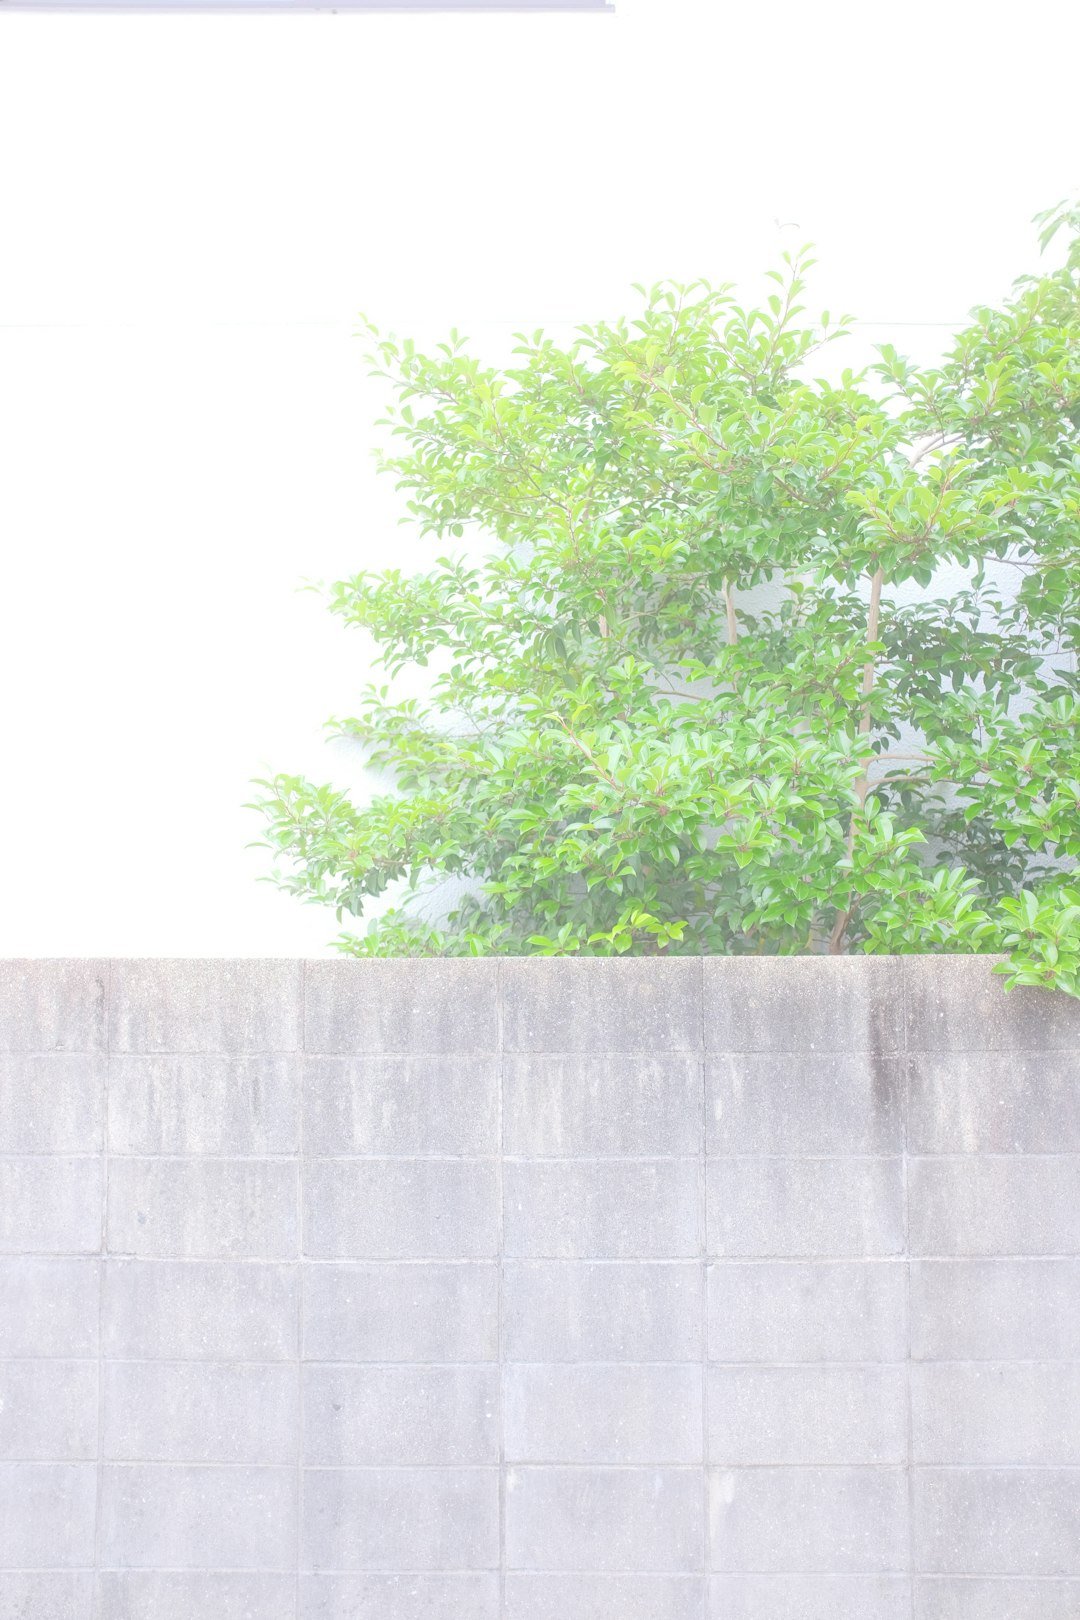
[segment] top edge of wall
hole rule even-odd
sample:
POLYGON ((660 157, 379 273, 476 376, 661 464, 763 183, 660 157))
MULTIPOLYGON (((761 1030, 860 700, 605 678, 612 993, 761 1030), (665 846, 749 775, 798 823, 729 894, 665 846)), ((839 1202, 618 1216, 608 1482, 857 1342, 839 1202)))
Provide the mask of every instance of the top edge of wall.
POLYGON ((1005 990, 989 956, 610 958, 531 957, 330 959, 263 958, 0 959, 0 1053, 252 1054, 290 1052, 329 1055, 552 1053, 556 1054, 859 1053, 885 1057, 910 1051, 1080 1051, 1080 999, 1041 990, 1005 990))

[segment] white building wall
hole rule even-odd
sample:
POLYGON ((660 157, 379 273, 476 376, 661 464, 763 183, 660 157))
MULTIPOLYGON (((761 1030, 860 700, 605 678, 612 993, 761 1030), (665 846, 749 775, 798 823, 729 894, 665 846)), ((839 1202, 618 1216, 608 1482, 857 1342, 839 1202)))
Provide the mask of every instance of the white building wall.
POLYGON ((426 558, 368 457, 384 391, 366 378, 356 312, 430 342, 455 323, 498 357, 514 329, 561 328, 632 307, 630 283, 666 277, 753 280, 786 247, 815 240, 814 303, 865 317, 843 360, 856 365, 882 340, 929 359, 974 302, 995 300, 1037 257, 1030 215, 1067 193, 1080 173, 1070 76, 1080 33, 1074 9, 1033 1, 1007 43, 969 6, 735 8, 737 17, 701 0, 620 0, 615 16, 0 17, 0 954, 320 954, 336 931, 334 919, 254 882, 266 857, 243 847, 261 826, 242 806, 259 771, 295 769, 345 784, 357 779, 356 757, 322 739, 323 719, 348 710, 367 675, 362 644, 296 583, 426 558))

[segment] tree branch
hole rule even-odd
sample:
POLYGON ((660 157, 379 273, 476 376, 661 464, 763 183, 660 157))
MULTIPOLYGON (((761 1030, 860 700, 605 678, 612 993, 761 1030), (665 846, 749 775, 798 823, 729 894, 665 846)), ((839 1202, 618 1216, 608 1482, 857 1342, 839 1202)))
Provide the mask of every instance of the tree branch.
POLYGON ((724 580, 723 590, 726 612, 728 640, 729 644, 733 646, 738 642, 738 632, 735 611, 733 589, 729 581, 724 580))
MULTIPOLYGON (((864 757, 863 769, 855 785, 858 809, 850 818, 847 839, 847 856, 849 863, 853 858, 856 818, 864 808, 870 783, 868 774, 872 756, 864 757)), ((884 574, 883 568, 879 566, 872 577, 867 629, 868 643, 877 642, 880 617, 880 605, 884 574)), ((864 667, 862 690, 862 709, 859 726, 859 735, 866 738, 869 734, 871 723, 869 699, 873 689, 875 674, 875 660, 872 654, 864 667)), ((840 954, 853 909, 850 905, 838 914, 830 939, 830 954, 840 954)))

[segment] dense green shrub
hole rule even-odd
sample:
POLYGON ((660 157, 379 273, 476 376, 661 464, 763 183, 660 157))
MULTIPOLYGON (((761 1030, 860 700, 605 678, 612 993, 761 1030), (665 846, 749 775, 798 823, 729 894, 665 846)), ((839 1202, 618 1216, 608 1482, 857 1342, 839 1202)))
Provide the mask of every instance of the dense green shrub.
POLYGON ((362 954, 944 952, 1010 952, 1010 982, 1053 984, 1080 994, 1080 683, 1075 672, 1080 592, 1080 210, 1064 207, 1040 217, 1044 245, 1061 228, 1070 240, 1063 269, 1019 281, 1000 308, 978 308, 940 366, 919 369, 886 345, 877 363, 836 383, 814 378, 814 354, 847 324, 802 320, 807 253, 787 256, 761 309, 742 308, 727 287, 657 285, 636 320, 584 327, 569 350, 536 333, 502 372, 471 359, 456 334, 432 356, 373 331, 376 365, 397 391, 390 418, 402 452, 383 459, 409 497, 410 520, 440 553, 425 572, 362 574, 329 590, 331 611, 372 633, 388 673, 431 662, 431 697, 420 703, 369 687, 358 715, 333 724, 362 743, 393 786, 366 804, 289 774, 261 783, 268 844, 285 860, 274 881, 350 917, 399 879, 406 898, 342 947, 362 954), (450 875, 468 884, 438 927, 418 915, 417 895, 450 875), (473 527, 495 548, 477 565, 441 552, 473 527))

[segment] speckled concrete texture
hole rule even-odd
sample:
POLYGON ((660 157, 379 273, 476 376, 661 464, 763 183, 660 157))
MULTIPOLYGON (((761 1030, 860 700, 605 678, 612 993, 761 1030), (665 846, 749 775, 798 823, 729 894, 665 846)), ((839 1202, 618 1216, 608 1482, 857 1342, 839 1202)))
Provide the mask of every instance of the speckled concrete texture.
POLYGON ((0 961, 0 1620, 970 1620, 1073 1620, 1080 1612, 1080 1003, 1026 991, 1006 995, 985 958, 801 960, 0 961))

